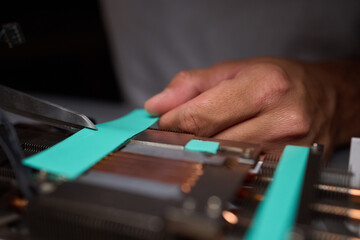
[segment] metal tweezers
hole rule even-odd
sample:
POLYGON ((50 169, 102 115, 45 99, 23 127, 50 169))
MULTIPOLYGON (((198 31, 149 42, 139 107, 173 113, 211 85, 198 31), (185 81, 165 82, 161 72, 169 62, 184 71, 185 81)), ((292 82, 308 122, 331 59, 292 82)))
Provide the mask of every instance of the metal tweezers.
POLYGON ((77 113, 55 104, 42 100, 36 98, 22 92, 0 85, 0 106, 3 110, 27 117, 36 120, 40 121, 59 127, 72 130, 77 130, 85 127, 86 128, 97 130, 97 129, 93 122, 86 117, 85 115, 77 113))

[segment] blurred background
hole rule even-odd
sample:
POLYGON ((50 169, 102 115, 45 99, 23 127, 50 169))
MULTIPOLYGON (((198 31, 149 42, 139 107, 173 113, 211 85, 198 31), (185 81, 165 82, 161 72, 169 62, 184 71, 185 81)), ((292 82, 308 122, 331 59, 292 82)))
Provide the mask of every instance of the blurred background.
MULTIPOLYGON (((0 84, 11 87, 82 113, 93 118, 99 123, 111 120, 123 115, 131 110, 123 101, 124 97, 117 83, 124 79, 116 80, 115 73, 111 60, 111 53, 98 0, 76 1, 14 1, 3 1, 0 10, 0 24, 15 22, 20 24, 26 40, 25 44, 15 46, 11 49, 4 43, 0 43, 0 84)), ((180 59, 183 53, 188 54, 180 48, 177 55, 170 52, 170 59, 175 62, 180 59)), ((132 8, 137 14, 139 2, 129 2, 125 3, 130 5, 129 9, 122 9, 122 14, 132 8)), ((308 52, 299 46, 297 37, 292 49, 296 52, 308 52)), ((213 56, 223 57, 222 48, 211 47, 208 49, 219 52, 213 56)), ((143 1, 149 5, 143 7, 143 13, 147 13, 150 7, 156 8, 156 4, 143 1)), ((231 40, 243 39, 241 31, 238 31, 237 35, 231 35, 231 40)), ((167 67, 159 69, 163 72, 165 70, 176 72, 180 69, 167 67)), ((254 39, 262 39, 258 34, 257 27, 252 36, 254 39)), ((348 150, 344 152, 339 151, 341 158, 347 158, 348 150)), ((202 56, 190 55, 191 59, 198 59, 203 60, 202 56)), ((188 64, 196 66, 196 62, 183 61, 188 64)), ((161 42, 155 51, 161 50, 163 46, 161 42)), ((205 13, 203 17, 207 22, 210 18, 205 13)), ((188 69, 180 64, 174 64, 179 68, 188 69)), ((194 35, 190 35, 189 41, 193 42, 194 35)), ((147 17, 154 18, 150 10, 147 17)), ((13 119, 18 120, 17 116, 9 115, 13 119)), ((214 36, 230 36, 225 34, 218 34, 214 36)), ((327 37, 319 38, 321 43, 327 37)), ((213 59, 205 55, 207 61, 213 59)), ((187 48, 187 43, 180 42, 187 48)), ((144 30, 152 32, 152 28, 144 30)), ((217 29, 223 29, 220 24, 217 29)), ((165 77, 166 82, 171 78, 165 77)), ((243 12, 250 20, 250 16, 243 12)), ((266 41, 259 41, 264 43, 266 47, 266 41)), ((161 16, 156 20, 161 21, 161 16)), ((167 3, 170 7, 173 3, 167 3)), ((257 22, 262 26, 263 22, 257 22)), ((211 55, 212 51, 206 51, 211 55)), ((156 57, 162 57, 160 53, 156 57)), ((176 7, 172 10, 177 12, 176 7)), ((134 41, 133 45, 139 44, 134 41)), ((283 47, 280 41, 279 46, 283 47)), ((253 42, 251 37, 249 42, 253 42)), ((199 45, 203 45, 201 40, 199 45)), ((132 53, 133 49, 128 50, 132 53)))
POLYGON ((20 90, 41 93, 81 97, 117 102, 121 100, 110 59, 109 51, 97 0, 88 0, 85 5, 83 1, 3 1, 0 10, 0 24, 11 22, 18 22, 21 26, 26 40, 25 44, 19 45, 11 49, 3 42, 0 46, 0 83, 20 90))
MULTIPOLYGON (((94 119, 99 123, 115 119, 132 110, 123 103, 121 94, 117 84, 111 60, 98 0, 83 1, 3 1, 0 10, 0 24, 15 22, 19 23, 25 38, 25 43, 9 48, 6 43, 0 43, 0 83, 13 88, 84 114, 94 119)), ((13 114, 9 114, 10 120, 16 122, 30 120, 13 114)))

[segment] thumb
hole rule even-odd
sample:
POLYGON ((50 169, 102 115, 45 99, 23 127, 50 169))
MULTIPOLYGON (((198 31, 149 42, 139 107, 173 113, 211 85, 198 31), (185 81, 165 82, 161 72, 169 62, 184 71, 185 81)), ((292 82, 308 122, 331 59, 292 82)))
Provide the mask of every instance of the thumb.
POLYGON ((183 71, 175 75, 171 82, 163 91, 146 101, 144 107, 149 114, 156 116, 161 115, 190 100, 205 91, 215 86, 220 82, 224 80, 231 79, 237 74, 244 65, 244 61, 226 61, 212 66, 208 68, 191 70, 189 71, 183 71))

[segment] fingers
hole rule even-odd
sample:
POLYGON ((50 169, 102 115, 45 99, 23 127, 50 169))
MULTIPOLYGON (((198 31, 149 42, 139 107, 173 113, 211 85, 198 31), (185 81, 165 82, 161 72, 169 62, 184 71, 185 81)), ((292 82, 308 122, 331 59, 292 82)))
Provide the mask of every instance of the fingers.
POLYGON ((268 153, 273 152, 281 152, 285 144, 304 145, 308 146, 311 141, 314 137, 310 130, 310 123, 306 116, 305 112, 298 110, 300 109, 295 110, 292 105, 283 109, 277 109, 276 113, 271 112, 263 114, 231 127, 213 136, 214 138, 228 140, 234 140, 244 142, 248 142, 261 144, 264 151, 268 153))
POLYGON ((331 122, 324 121, 323 111, 319 111, 319 106, 312 103, 316 97, 308 94, 308 89, 312 86, 307 82, 310 78, 302 65, 297 62, 268 58, 243 61, 236 61, 219 64, 207 69, 195 70, 179 73, 164 91, 147 101, 145 105, 146 110, 154 115, 161 115, 159 122, 159 128, 177 130, 194 133, 195 135, 262 144, 265 152, 275 152, 280 153, 285 144, 304 145, 310 145, 314 140, 320 143, 329 144, 329 134, 331 127, 331 122), (320 119, 320 121, 313 121, 313 119, 320 119))
POLYGON ((222 82, 215 87, 205 92, 174 109, 164 114, 159 121, 159 127, 166 129, 175 129, 181 131, 190 132, 200 136, 210 136, 231 126, 239 122, 241 122, 257 114, 261 110, 259 106, 254 104, 246 88, 242 87, 242 82, 237 79, 230 79, 222 82))
POLYGON ((159 116, 197 96, 203 92, 217 85, 220 81, 233 78, 239 71, 244 64, 240 61, 226 61, 228 62, 223 62, 206 69, 200 69, 180 72, 175 76, 171 82, 164 90, 147 101, 144 107, 151 115, 159 116))
POLYGON ((249 120, 233 126, 213 136, 213 137, 223 139, 235 139, 241 141, 261 142, 272 141, 280 141, 285 139, 287 141, 303 138, 309 134, 310 126, 310 120, 308 119, 303 111, 291 109, 293 107, 288 107, 283 109, 279 109, 275 112, 270 112, 259 115, 256 117, 249 120))
POLYGON ((290 86, 286 75, 276 66, 260 64, 255 64, 241 70, 234 79, 225 80, 214 87, 202 93, 196 97, 168 112, 161 117, 159 123, 159 127, 166 129, 174 129, 193 133, 200 136, 212 136, 234 125, 238 124, 269 110, 273 107, 278 105, 287 93, 290 86))

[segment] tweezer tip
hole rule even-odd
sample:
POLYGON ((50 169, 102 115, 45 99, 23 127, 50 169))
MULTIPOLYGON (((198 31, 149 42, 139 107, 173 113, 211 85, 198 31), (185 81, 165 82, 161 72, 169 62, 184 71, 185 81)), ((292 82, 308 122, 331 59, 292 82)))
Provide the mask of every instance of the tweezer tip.
POLYGON ((97 131, 98 129, 95 125, 92 127, 88 127, 91 129, 97 131))
POLYGON ((86 126, 84 127, 97 131, 98 129, 92 121, 88 119, 86 122, 87 122, 86 126))
POLYGON ((98 129, 95 125, 88 117, 83 114, 76 114, 80 117, 81 117, 83 123, 82 124, 83 127, 94 130, 98 130, 98 129))

